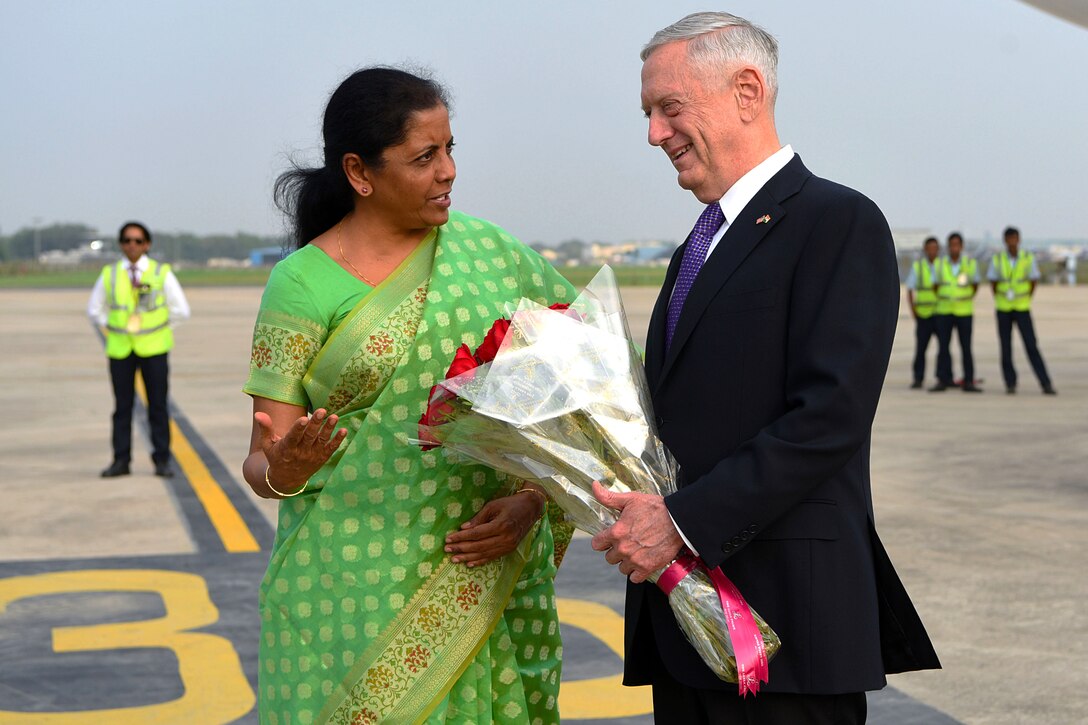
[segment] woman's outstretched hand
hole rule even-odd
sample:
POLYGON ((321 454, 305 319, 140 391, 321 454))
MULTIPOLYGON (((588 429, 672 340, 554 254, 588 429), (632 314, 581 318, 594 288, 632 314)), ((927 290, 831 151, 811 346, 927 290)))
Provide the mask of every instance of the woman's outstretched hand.
POLYGON ((271 493, 292 493, 301 488, 312 475, 318 471, 342 443, 347 433, 346 429, 335 429, 339 418, 335 415, 327 415, 327 411, 321 407, 312 414, 299 417, 282 437, 275 433, 271 416, 264 412, 254 412, 254 421, 259 431, 260 445, 268 464, 268 480, 274 489, 271 493))
POLYGON ((499 558, 514 550, 543 513, 544 502, 541 496, 515 494, 490 501, 471 519, 446 536, 445 550, 455 563, 463 563, 470 567, 482 565, 499 558))

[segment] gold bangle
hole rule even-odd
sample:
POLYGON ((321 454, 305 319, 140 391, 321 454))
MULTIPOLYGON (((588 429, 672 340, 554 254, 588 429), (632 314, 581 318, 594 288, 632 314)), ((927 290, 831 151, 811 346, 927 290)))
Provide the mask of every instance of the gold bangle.
POLYGON ((514 494, 525 493, 531 493, 540 497, 543 502, 542 514, 547 511, 549 500, 547 496, 542 492, 536 489, 527 487, 524 487, 517 490, 514 494))
POLYGON ((276 489, 270 482, 269 475, 270 465, 267 465, 265 472, 265 483, 269 490, 278 495, 284 498, 296 496, 303 492, 306 486, 306 482, 297 490, 292 493, 284 493, 276 489))

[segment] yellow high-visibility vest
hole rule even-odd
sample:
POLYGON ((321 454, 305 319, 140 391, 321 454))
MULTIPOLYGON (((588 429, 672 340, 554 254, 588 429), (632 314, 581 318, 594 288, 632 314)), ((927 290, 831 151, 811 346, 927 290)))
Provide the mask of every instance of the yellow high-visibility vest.
POLYGON ((995 258, 995 264, 1000 278, 996 285, 995 296, 995 305, 998 312, 1019 311, 1029 311, 1031 304, 1031 292, 1032 282, 1029 277, 1034 261, 1032 253, 1020 250, 1014 266, 1007 251, 1002 252, 995 258))
POLYGON ((925 258, 914 261, 914 270, 916 285, 913 295, 913 307, 918 318, 925 319, 932 317, 936 312, 938 297, 933 288, 934 282, 931 266, 925 258))
POLYGON ((977 261, 961 254, 959 265, 959 275, 953 274, 951 260, 947 257, 941 259, 938 269, 938 297, 936 313, 940 315, 951 315, 964 317, 973 315, 973 302, 972 285, 977 273, 977 261))
POLYGON ((115 264, 104 267, 102 273, 105 293, 109 306, 106 349, 107 356, 114 359, 123 359, 134 353, 140 357, 148 357, 168 352, 173 346, 172 330, 169 326, 169 310, 166 304, 164 285, 165 279, 170 270, 170 265, 151 260, 148 269, 140 275, 140 286, 134 290, 129 273, 129 263, 124 259, 115 264))

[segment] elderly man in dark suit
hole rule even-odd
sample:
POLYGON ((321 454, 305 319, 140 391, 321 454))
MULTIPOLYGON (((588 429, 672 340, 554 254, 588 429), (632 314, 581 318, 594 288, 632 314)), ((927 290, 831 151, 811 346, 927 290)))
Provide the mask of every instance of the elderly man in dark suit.
POLYGON ((643 51, 642 104, 649 122, 649 142, 665 151, 678 173, 678 182, 707 207, 673 260, 650 322, 645 360, 660 434, 681 465, 680 491, 665 498, 596 489, 601 502, 623 511, 619 521, 592 541, 631 580, 627 592, 625 685, 652 684, 657 722, 848 723, 866 719, 865 691, 884 687, 886 673, 940 667, 932 646, 874 528, 869 472, 871 427, 889 359, 897 319, 898 271, 889 227, 877 206, 858 192, 812 175, 789 146, 780 145, 775 127, 777 43, 769 34, 743 19, 723 13, 697 13, 657 33, 643 51), (719 566, 781 637, 783 646, 758 697, 739 698, 736 685, 719 681, 682 637, 663 594, 644 579, 669 563, 686 544, 711 567, 719 566))

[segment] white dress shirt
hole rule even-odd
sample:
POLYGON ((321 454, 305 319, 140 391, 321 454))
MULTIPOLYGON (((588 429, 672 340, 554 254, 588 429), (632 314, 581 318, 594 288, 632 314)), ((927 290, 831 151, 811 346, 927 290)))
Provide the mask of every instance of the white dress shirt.
MULTIPOLYGON (((707 258, 712 254, 732 223, 754 197, 774 175, 778 173, 795 155, 791 145, 787 144, 749 171, 733 184, 718 202, 724 217, 723 223, 713 238, 707 252, 707 258)), ((672 517, 670 512, 670 519, 687 547, 695 554, 700 555, 672 517)))
MULTIPOLYGON (((169 312, 169 321, 172 328, 178 322, 188 319, 191 314, 190 307, 179 283, 171 268, 164 277, 163 286, 166 302, 169 312)), ((88 302, 87 311, 88 317, 99 327, 106 327, 109 311, 109 301, 106 297, 103 276, 99 275, 88 302)), ((150 260, 146 255, 142 255, 135 264, 137 270, 141 277, 148 269, 150 265, 150 260)), ((124 268, 126 273, 130 272, 131 263, 124 259, 124 268)))
POLYGON ((766 183, 786 165, 795 155, 791 145, 787 144, 737 180, 718 202, 725 219, 721 227, 714 236, 707 252, 707 258, 713 252, 731 224, 766 183))

